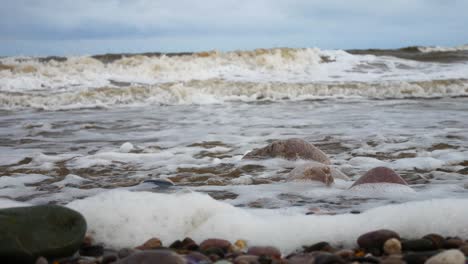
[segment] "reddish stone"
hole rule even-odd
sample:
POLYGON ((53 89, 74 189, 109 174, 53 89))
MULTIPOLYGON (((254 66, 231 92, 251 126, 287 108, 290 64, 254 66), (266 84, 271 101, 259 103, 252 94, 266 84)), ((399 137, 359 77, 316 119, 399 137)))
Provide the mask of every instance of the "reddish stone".
POLYGON ((143 244, 137 247, 136 248, 136 249, 143 250, 148 250, 160 248, 162 246, 162 242, 157 238, 152 238, 148 240, 143 244))
POLYGON ((392 169, 385 167, 377 167, 370 170, 364 175, 357 180, 351 187, 362 184, 375 183, 391 183, 404 185, 408 185, 406 181, 394 171, 392 169))
POLYGON ((242 158, 246 159, 250 159, 273 158, 278 157, 290 160, 302 159, 309 160, 313 160, 325 164, 330 164, 330 161, 327 155, 318 148, 311 144, 301 139, 288 139, 286 140, 278 140, 273 142, 267 146, 263 148, 255 149, 248 153, 242 158))
POLYGON ((228 252, 231 247, 231 243, 229 241, 221 239, 205 239, 199 246, 200 250, 206 250, 210 248, 219 248, 225 251, 226 252, 228 252))
POLYGON ((261 256, 265 256, 270 257, 274 259, 280 259, 281 257, 281 253, 277 248, 269 246, 261 247, 263 246, 253 246, 248 249, 247 254, 250 255, 261 256))

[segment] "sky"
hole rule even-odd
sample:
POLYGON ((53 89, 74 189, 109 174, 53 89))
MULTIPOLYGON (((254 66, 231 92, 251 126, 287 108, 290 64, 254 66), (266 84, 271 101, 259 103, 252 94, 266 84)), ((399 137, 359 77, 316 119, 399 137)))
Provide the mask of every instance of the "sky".
POLYGON ((167 52, 214 50, 231 50, 278 47, 317 47, 322 49, 381 48, 396 48, 415 45, 434 46, 456 46, 468 43, 468 0, 395 0, 387 1, 365 0, 170 0, 0 0, 0 56, 25 55, 41 56, 48 55, 83 55, 108 53, 167 52))

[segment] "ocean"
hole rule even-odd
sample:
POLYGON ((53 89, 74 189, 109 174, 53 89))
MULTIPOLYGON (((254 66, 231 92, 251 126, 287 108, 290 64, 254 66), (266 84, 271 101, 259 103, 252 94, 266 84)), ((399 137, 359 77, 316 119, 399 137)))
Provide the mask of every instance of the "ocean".
POLYGON ((418 237, 432 232, 468 237, 466 205, 468 198, 468 45, 453 48, 431 47, 414 47, 392 50, 335 50, 278 48, 227 52, 116 54, 67 57, 0 57, 0 207, 33 204, 61 204, 77 210, 85 216, 89 230, 98 241, 115 248, 136 246, 155 235, 166 243, 189 236, 200 241, 206 238, 246 239, 252 243, 274 245, 286 253, 312 242, 326 241, 351 246, 359 234, 379 228, 392 229, 407 237, 418 237), (288 175, 296 167, 305 165, 309 161, 280 159, 249 160, 241 158, 252 149, 263 147, 277 139, 300 138, 315 145, 330 157, 332 166, 350 177, 350 181, 337 179, 331 186, 312 181, 288 181, 288 175), (391 167, 409 183, 409 187, 382 184, 357 190, 349 189, 353 182, 367 171, 378 166, 391 167))

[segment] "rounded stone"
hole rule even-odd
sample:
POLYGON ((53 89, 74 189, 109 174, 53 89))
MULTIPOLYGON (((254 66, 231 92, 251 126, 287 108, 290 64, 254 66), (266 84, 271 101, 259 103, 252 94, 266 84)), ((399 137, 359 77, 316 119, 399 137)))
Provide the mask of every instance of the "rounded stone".
POLYGON ((241 255, 243 256, 239 256, 234 259, 234 264, 260 264, 260 262, 258 260, 258 256, 248 255, 241 255))
POLYGON ((338 256, 328 253, 320 253, 314 257, 314 264, 338 264, 345 263, 345 261, 338 256))
POLYGON ((445 241, 444 237, 438 234, 428 234, 423 237, 423 239, 427 239, 431 241, 432 241, 433 244, 435 248, 439 249, 443 247, 445 241))
POLYGON ((396 255, 394 254, 387 257, 380 262, 380 264, 404 264, 406 263, 403 259, 401 255, 396 255))
POLYGON ((401 254, 402 249, 402 245, 400 241, 399 240, 395 238, 391 238, 384 242, 383 249, 386 254, 391 255, 397 254, 401 254))
POLYGON ((392 238, 400 239, 399 235, 395 232, 390 230, 382 229, 366 233, 362 235, 358 238, 357 242, 360 247, 365 249, 369 251, 370 250, 375 249, 379 250, 379 251, 383 249, 383 246, 386 241, 392 238))
POLYGON ((436 250, 437 248, 431 240, 422 238, 424 239, 420 239, 408 240, 402 241, 402 247, 404 251, 427 251, 436 250))
POLYGON ((351 187, 351 188, 357 185, 363 184, 376 183, 391 183, 395 184, 408 185, 406 181, 394 171, 392 169, 385 167, 377 167, 372 169, 367 172, 354 183, 351 187))
POLYGON ((136 248, 136 249, 143 250, 147 250, 156 249, 162 247, 162 242, 157 238, 151 238, 141 245, 137 247, 136 248))
POLYGON ((447 250, 440 253, 428 259, 425 263, 426 264, 449 264, 447 263, 454 264, 465 264, 465 260, 466 260, 465 256, 460 250, 454 249, 450 249, 452 250, 447 250))
POLYGON ((462 245, 459 249, 461 252, 465 254, 465 256, 467 256, 468 258, 468 244, 463 244, 465 245, 462 245))
POLYGON ((231 243, 229 241, 222 239, 205 239, 199 246, 200 250, 204 251, 210 248, 219 248, 223 250, 224 252, 228 252, 229 251, 231 247, 231 243))
POLYGON ((43 257, 40 257, 36 260, 35 264, 48 264, 48 260, 47 259, 43 257))
POLYGON ((187 263, 186 259, 170 250, 146 250, 144 251, 138 252, 116 262, 114 264, 139 264, 154 263, 175 264, 183 264, 187 263))
POLYGON ((196 251, 192 251, 185 256, 188 263, 211 263, 211 261, 208 257, 201 253, 196 251))
POLYGON ((325 164, 330 164, 330 161, 327 155, 318 148, 311 144, 301 139, 293 138, 294 139, 280 140, 275 141, 263 148, 255 149, 248 153, 242 158, 247 159, 252 159, 277 158, 282 158, 290 160, 302 159, 307 160, 313 160, 325 164))
POLYGON ((0 209, 0 245, 0 258, 4 264, 12 261, 15 263, 33 263, 38 257, 42 256, 46 258, 57 258, 71 256, 78 250, 85 236, 87 226, 84 217, 79 213, 71 209, 65 207, 54 205, 43 205, 39 206, 0 209))
POLYGON ((308 167, 304 168, 296 168, 291 171, 288 176, 288 181, 317 181, 325 183, 328 186, 334 183, 334 179, 331 174, 331 170, 329 166, 321 164, 319 165, 312 165, 308 167))
POLYGON ((90 246, 82 246, 79 251, 80 256, 85 256, 98 257, 103 255, 104 254, 104 250, 103 246, 99 245, 92 245, 90 246))
POLYGON ((309 253, 307 252, 322 251, 331 252, 333 251, 333 247, 327 242, 324 241, 320 242, 319 242, 310 246, 303 246, 304 252, 309 253))
POLYGON ((249 248, 247 252, 248 255, 263 256, 269 257, 275 259, 280 259, 281 257, 281 252, 277 248, 270 246, 254 246, 249 248))
POLYGON ((445 240, 443 244, 443 248, 448 249, 456 249, 460 247, 460 246, 464 244, 464 241, 462 239, 456 238, 449 238, 445 240))

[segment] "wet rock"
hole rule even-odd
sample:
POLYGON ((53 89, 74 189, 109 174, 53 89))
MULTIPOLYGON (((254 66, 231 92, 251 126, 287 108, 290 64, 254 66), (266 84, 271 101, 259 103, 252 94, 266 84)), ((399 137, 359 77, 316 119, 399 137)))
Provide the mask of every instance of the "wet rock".
POLYGON ((458 248, 465 243, 464 242, 464 241, 458 238, 449 238, 445 240, 443 244, 443 248, 448 249, 454 249, 458 248))
POLYGON ((391 169, 386 167, 377 167, 370 170, 364 175, 357 180, 351 187, 351 188, 357 185, 363 184, 374 183, 392 183, 397 184, 408 185, 406 181, 404 179, 391 169))
POLYGON ((119 261, 115 262, 115 264, 139 264, 154 263, 175 264, 183 264, 187 263, 186 259, 179 255, 169 250, 146 250, 131 255, 119 261))
POLYGON ((406 263, 411 264, 423 264, 431 257, 440 252, 436 251, 427 251, 425 252, 414 252, 406 254, 403 257, 403 259, 406 263))
POLYGON ((399 235, 395 232, 390 230, 382 229, 366 233, 362 235, 358 238, 357 242, 360 247, 365 249, 368 251, 374 251, 376 250, 379 251, 374 253, 380 253, 383 248, 384 243, 388 240, 392 238, 400 239, 399 235))
POLYGON ((225 253, 228 252, 231 247, 231 243, 229 241, 221 239, 207 239, 203 241, 199 246, 202 251, 206 250, 210 248, 218 248, 222 249, 225 253))
POLYGON ((192 251, 186 255, 186 259, 188 263, 194 263, 192 264, 199 263, 211 263, 211 261, 208 257, 201 253, 196 251, 192 251))
POLYGON ((402 247, 404 251, 427 251, 436 250, 437 248, 431 240, 427 239, 416 239, 412 240, 408 240, 402 241, 402 247))
POLYGON ((401 254, 402 248, 402 244, 399 240, 395 238, 391 238, 384 242, 383 249, 386 254, 391 255, 397 254, 401 254))
POLYGON ((259 257, 258 256, 250 255, 243 255, 236 257, 234 260, 234 264, 260 264, 259 260, 258 262, 259 257))
POLYGON ((214 262, 225 257, 226 252, 224 249, 216 247, 209 247, 211 248, 204 249, 203 248, 202 253, 209 257, 214 262))
POLYGON ((113 254, 111 254, 103 256, 102 261, 101 259, 101 264, 110 264, 116 262, 118 259, 117 255, 113 254))
POLYGON ((332 252, 333 251, 333 247, 327 242, 321 242, 314 244, 310 246, 303 246, 304 252, 309 253, 309 252, 320 251, 332 252))
POLYGON ((132 249, 128 248, 122 248, 124 249, 120 249, 117 253, 117 256, 121 259, 125 258, 137 252, 139 252, 139 250, 132 249))
POLYGON ((263 148, 255 149, 248 153, 242 158, 247 159, 252 159, 273 158, 277 157, 286 159, 291 160, 302 159, 309 160, 313 160, 325 164, 330 164, 330 161, 326 154, 319 149, 313 145, 301 139, 288 139, 286 140, 279 140, 275 141, 263 148))
POLYGON ((384 264, 404 264, 406 263, 403 259, 401 255, 399 255, 393 254, 384 259, 379 263, 384 264))
POLYGON ((334 182, 334 178, 332 177, 330 167, 329 167, 325 165, 320 165, 316 166, 310 166, 306 168, 294 169, 289 173, 287 181, 319 181, 324 183, 328 186, 332 184, 334 182))
POLYGON ((149 179, 151 180, 146 180, 142 182, 145 184, 150 185, 154 185, 154 187, 158 187, 164 189, 166 189, 170 187, 175 186, 175 184, 172 180, 168 179, 149 179))
POLYGON ((85 220, 81 214, 75 211, 65 207, 52 205, 0 209, 0 245, 0 257, 1 263, 33 263, 38 257, 42 256, 48 258, 58 258, 73 255, 79 248, 84 238, 87 226, 85 220))
POLYGON ((247 242, 244 240, 237 240, 234 244, 235 247, 238 251, 243 250, 246 248, 247 248, 247 242))
POLYGON ((336 255, 345 260, 349 260, 354 257, 354 251, 349 249, 342 249, 334 253, 336 255))
POLYGON ((137 247, 136 248, 136 249, 143 250, 147 250, 156 249, 162 247, 162 242, 157 238, 151 238, 141 245, 137 247))
POLYGON ((431 241, 436 249, 438 249, 442 248, 445 241, 444 237, 440 236, 442 235, 434 234, 428 234, 423 237, 423 239, 427 239, 431 241))
POLYGON ((451 250, 447 250, 440 253, 428 259, 425 264, 449 264, 447 263, 454 264, 465 264, 465 256, 460 250, 452 249, 451 250))
POLYGON ((380 260, 378 258, 372 257, 372 255, 365 256, 361 257, 356 257, 352 259, 351 258, 352 263, 380 263, 380 260))
POLYGON ((316 254, 312 253, 299 253, 301 254, 296 254, 292 255, 287 258, 287 263, 290 264, 315 264, 315 258, 316 254))
POLYGON ((281 257, 281 252, 277 248, 270 246, 253 246, 248 249, 247 254, 249 255, 262 256, 266 256, 275 259, 280 259, 281 257))
POLYGON ((345 261, 338 256, 328 253, 321 253, 314 257, 314 264, 338 264, 345 263, 345 261))
POLYGON ((94 244, 94 239, 91 235, 87 234, 83 240, 81 245, 82 247, 86 246, 90 246, 94 244))
POLYGON ((104 254, 104 250, 103 246, 99 245, 92 245, 90 246, 82 246, 79 251, 80 256, 89 256, 96 257, 101 256, 104 254))

